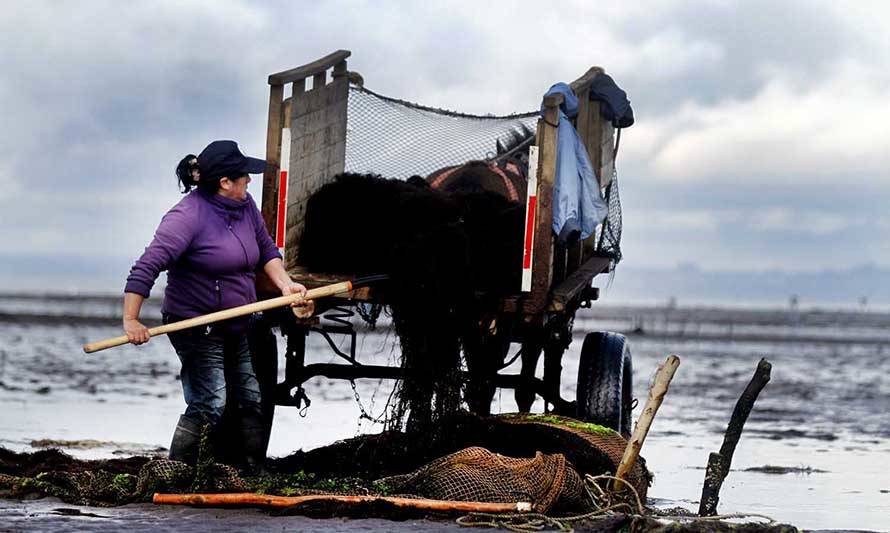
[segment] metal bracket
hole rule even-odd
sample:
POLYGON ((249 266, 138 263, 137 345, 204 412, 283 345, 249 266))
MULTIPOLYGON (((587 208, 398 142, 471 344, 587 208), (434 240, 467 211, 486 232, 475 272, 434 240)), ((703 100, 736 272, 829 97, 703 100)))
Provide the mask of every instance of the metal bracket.
POLYGON ((326 319, 340 325, 322 325, 310 327, 309 330, 320 334, 327 342, 334 353, 354 366, 362 366, 357 360, 355 355, 357 334, 352 323, 348 319, 356 314, 350 309, 342 307, 334 307, 322 316, 326 319), (342 351, 336 344, 330 334, 348 335, 350 337, 349 350, 348 354, 342 351))

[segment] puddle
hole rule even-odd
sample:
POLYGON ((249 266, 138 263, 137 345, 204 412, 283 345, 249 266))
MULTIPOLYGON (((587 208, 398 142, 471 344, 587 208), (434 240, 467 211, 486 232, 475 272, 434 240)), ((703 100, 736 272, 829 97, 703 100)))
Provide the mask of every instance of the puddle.
POLYGON ((803 474, 807 475, 817 473, 829 473, 829 471, 806 466, 807 467, 791 467, 785 466, 766 465, 758 467, 750 467, 743 470, 745 472, 755 472, 773 475, 796 474, 803 474))

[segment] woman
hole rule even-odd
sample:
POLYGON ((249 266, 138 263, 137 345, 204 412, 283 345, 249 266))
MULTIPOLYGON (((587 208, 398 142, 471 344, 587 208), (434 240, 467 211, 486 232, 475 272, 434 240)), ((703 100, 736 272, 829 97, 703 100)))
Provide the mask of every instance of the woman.
MULTIPOLYGON (((305 294, 305 287, 292 281, 285 270, 278 250, 265 228, 261 214, 247 190, 250 175, 264 172, 265 161, 244 156, 234 141, 214 141, 197 156, 197 167, 186 164, 186 173, 181 162, 177 172, 187 195, 164 216, 151 243, 132 268, 125 287, 123 327, 131 343, 141 344, 149 340, 148 329, 138 321, 141 306, 161 271, 168 270, 168 279, 162 310, 165 322, 173 322, 256 301, 255 271, 259 265, 284 295, 305 294)), ((249 317, 240 317, 204 328, 195 328, 169 334, 170 340, 182 363, 181 378, 187 409, 180 419, 173 436, 169 455, 171 459, 193 463, 197 457, 197 447, 202 427, 207 423, 216 428, 228 403, 235 402, 246 466, 250 470, 260 469, 267 443, 267 433, 263 427, 259 385, 251 361, 247 338, 249 317)), ((314 308, 312 302, 302 302, 297 309, 299 316, 309 316, 314 308)))

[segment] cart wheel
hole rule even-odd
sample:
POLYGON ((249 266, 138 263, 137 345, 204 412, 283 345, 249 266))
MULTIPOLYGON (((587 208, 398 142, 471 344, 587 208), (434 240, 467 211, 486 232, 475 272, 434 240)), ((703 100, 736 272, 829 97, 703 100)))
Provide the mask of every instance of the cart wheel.
POLYGON ((577 388, 577 406, 579 420, 600 424, 620 432, 625 438, 629 438, 631 431, 632 391, 632 358, 625 336, 610 332, 593 332, 586 336, 581 350, 577 388))

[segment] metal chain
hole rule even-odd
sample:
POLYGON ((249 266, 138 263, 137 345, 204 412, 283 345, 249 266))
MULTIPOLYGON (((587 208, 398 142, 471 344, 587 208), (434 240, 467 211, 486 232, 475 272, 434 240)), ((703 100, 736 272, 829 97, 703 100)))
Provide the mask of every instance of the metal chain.
MULTIPOLYGON (((379 424, 386 423, 387 419, 385 409, 383 414, 377 417, 371 416, 365 408, 362 403, 354 380, 350 380, 350 384, 353 392, 356 403, 360 410, 360 420, 367 420, 375 424, 379 424)), ((372 400, 372 406, 373 404, 373 398, 372 400)))

